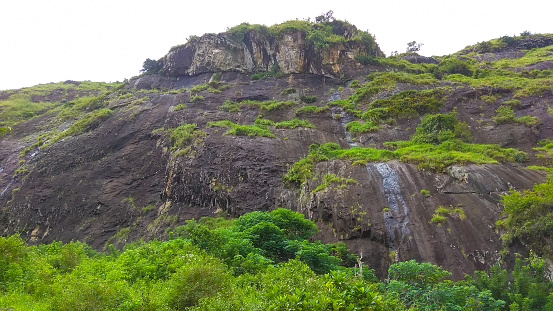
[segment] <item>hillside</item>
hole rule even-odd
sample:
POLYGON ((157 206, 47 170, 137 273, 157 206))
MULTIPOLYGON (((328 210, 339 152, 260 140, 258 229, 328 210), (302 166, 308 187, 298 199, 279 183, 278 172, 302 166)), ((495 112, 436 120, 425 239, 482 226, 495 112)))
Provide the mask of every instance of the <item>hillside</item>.
MULTIPOLYGON (((281 207, 301 212, 321 229, 313 238, 328 242, 343 242, 381 277, 392 263, 412 259, 440 265, 458 279, 476 270, 486 270, 502 258, 513 261, 513 255, 505 255, 501 235, 510 229, 496 224, 502 217, 501 196, 512 190, 525 190, 545 181, 550 162, 553 134, 553 35, 527 34, 482 42, 454 54, 433 58, 407 54, 385 57, 372 36, 343 21, 318 22, 292 21, 270 27, 242 24, 224 33, 191 38, 186 44, 172 48, 162 59, 145 61, 144 73, 120 84, 69 81, 0 92, 0 126, 11 126, 12 132, 0 138, 0 234, 9 235, 18 232, 30 243, 79 240, 98 250, 142 239, 166 239, 170 232, 190 219, 227 214, 235 218, 251 211, 269 211, 281 207)), ((529 254, 528 243, 513 238, 510 253, 529 254)))

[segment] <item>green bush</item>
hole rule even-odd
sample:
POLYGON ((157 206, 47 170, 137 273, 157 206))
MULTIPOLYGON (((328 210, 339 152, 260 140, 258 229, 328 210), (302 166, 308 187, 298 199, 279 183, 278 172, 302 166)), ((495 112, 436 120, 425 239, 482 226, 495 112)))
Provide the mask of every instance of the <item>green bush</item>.
POLYGON ((356 61, 364 65, 368 65, 370 64, 375 65, 380 63, 380 60, 379 62, 378 58, 368 55, 355 55, 354 58, 356 61))
POLYGON ((207 127, 225 127, 230 129, 222 135, 226 135, 247 136, 252 136, 267 137, 276 138, 276 137, 267 126, 263 125, 253 124, 255 125, 240 125, 228 120, 223 120, 219 121, 212 121, 207 123, 207 127))
POLYGON ((204 131, 198 129, 196 124, 183 123, 183 124, 176 128, 167 130, 170 132, 170 140, 172 144, 171 150, 182 149, 189 147, 193 143, 202 138, 206 135, 204 131))
POLYGON ((455 131, 455 125, 458 123, 455 112, 447 114, 429 114, 424 116, 416 129, 416 131, 412 138, 412 141, 418 144, 439 144, 444 141, 451 139, 454 136, 453 131, 455 131))
POLYGON ((313 95, 301 95, 299 100, 305 103, 313 103, 317 101, 317 96, 313 95))

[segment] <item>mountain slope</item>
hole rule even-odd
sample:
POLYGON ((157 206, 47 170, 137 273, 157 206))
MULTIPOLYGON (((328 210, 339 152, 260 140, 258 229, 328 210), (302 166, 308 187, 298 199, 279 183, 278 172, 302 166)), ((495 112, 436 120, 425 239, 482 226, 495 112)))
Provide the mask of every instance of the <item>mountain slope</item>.
MULTIPOLYGON (((285 207, 302 212, 318 224, 322 241, 344 241, 382 275, 391 262, 413 258, 441 265, 458 278, 471 271, 485 268, 498 261, 502 247, 496 222, 500 217, 500 195, 512 189, 528 189, 545 179, 545 171, 525 168, 529 165, 546 165, 549 160, 543 151, 534 149, 540 140, 553 138, 551 106, 553 48, 550 35, 535 35, 496 40, 470 47, 456 54, 419 63, 420 57, 405 55, 384 58, 377 45, 351 25, 337 21, 323 23, 287 23, 266 29, 246 24, 222 34, 193 38, 185 45, 173 48, 164 58, 150 63, 145 74, 91 93, 70 93, 56 97, 58 90, 51 90, 30 101, 45 107, 18 119, 3 117, 1 125, 11 125, 14 132, 0 139, 1 234, 21 232, 32 242, 80 239, 97 248, 143 238, 165 237, 168 231, 188 219, 225 212, 233 216, 252 211, 285 207)), ((2 113, 7 111, 25 90, 2 91, 2 113)), ((66 81, 59 89, 75 85, 66 81)))

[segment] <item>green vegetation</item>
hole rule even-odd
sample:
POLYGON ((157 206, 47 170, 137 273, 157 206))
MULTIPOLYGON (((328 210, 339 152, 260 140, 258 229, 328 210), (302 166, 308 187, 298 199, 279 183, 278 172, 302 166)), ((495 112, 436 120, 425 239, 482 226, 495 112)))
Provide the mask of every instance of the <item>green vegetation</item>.
POLYGON ((331 188, 342 188, 352 184, 358 184, 358 183, 355 179, 341 177, 331 173, 327 174, 325 174, 321 183, 319 186, 317 186, 313 192, 317 192, 330 187, 331 188))
POLYGON ((224 127, 230 129, 223 134, 224 135, 249 136, 253 136, 266 137, 277 138, 266 125, 255 124, 253 125, 245 125, 237 124, 231 121, 227 120, 222 120, 220 121, 212 121, 207 123, 207 127, 224 127))
MULTIPOLYGON (((437 266, 412 260, 391 264, 386 280, 379 281, 369 267, 357 264, 356 256, 350 254, 343 243, 327 244, 309 240, 317 230, 315 224, 302 215, 286 209, 279 209, 269 212, 253 212, 234 219, 204 217, 197 221, 190 220, 170 232, 170 240, 127 243, 122 251, 110 246, 107 253, 98 253, 82 242, 63 243, 59 242, 28 247, 18 235, 0 237, 0 305, 20 310, 303 310, 501 310, 506 307, 512 310, 550 310, 553 302, 548 296, 553 290, 553 284, 546 276, 547 270, 543 259, 532 257, 528 260, 517 260, 513 274, 496 266, 488 273, 479 272, 463 281, 454 282, 448 279, 450 273, 437 266)), ((127 226, 117 233, 122 236, 129 235, 127 226)))
POLYGON ((513 190, 502 198, 504 205, 503 214, 506 218, 496 223, 507 230, 501 237, 506 247, 518 240, 526 245, 532 250, 538 254, 551 256, 553 232, 553 178, 550 173, 546 182, 540 184, 536 184, 533 189, 521 191, 513 190))
POLYGON ((430 191, 426 189, 421 189, 420 192, 421 195, 426 196, 430 196, 430 191))
POLYGON ((452 216, 456 215, 458 217, 462 220, 466 219, 466 215, 464 211, 461 207, 457 206, 458 207, 454 207, 450 205, 449 207, 439 206, 435 211, 432 218, 429 222, 438 224, 439 226, 446 221, 446 217, 444 217, 448 215, 452 216))
POLYGON ((205 100, 204 96, 197 94, 195 94, 190 96, 190 101, 193 102, 197 102, 205 100))
POLYGON ((410 141, 396 141, 383 143, 384 145, 393 150, 361 147, 354 147, 347 149, 342 149, 337 143, 313 144, 309 147, 309 152, 307 156, 291 166, 283 177, 283 181, 290 186, 298 187, 306 180, 313 177, 312 173, 313 163, 333 159, 342 159, 349 160, 356 164, 360 163, 388 161, 392 159, 397 159, 404 162, 417 164, 420 169, 427 169, 433 171, 442 171, 448 166, 455 164, 511 162, 524 162, 528 158, 524 152, 512 148, 506 149, 493 144, 473 144, 462 141, 469 140, 471 136, 466 123, 457 121, 455 113, 444 114, 426 115, 417 128, 415 133, 410 141))
POLYGON ((264 101, 246 100, 238 102, 227 100, 219 107, 220 110, 230 112, 236 112, 241 111, 241 108, 255 107, 262 110, 266 111, 270 111, 296 105, 296 101, 275 101, 277 100, 264 101))
POLYGON ((232 34, 235 39, 239 41, 244 41, 245 35, 250 31, 255 31, 265 36, 269 39, 279 38, 288 33, 293 32, 303 32, 307 41, 311 43, 319 51, 324 51, 335 44, 340 43, 358 44, 364 47, 366 55, 376 55, 376 51, 377 45, 372 35, 367 32, 359 30, 354 26, 347 22, 334 19, 331 13, 328 18, 317 18, 315 22, 304 20, 292 20, 269 27, 263 25, 243 23, 227 30, 227 33, 232 34))
POLYGON ((181 103, 177 104, 175 107, 174 105, 173 111, 179 111, 184 109, 187 108, 187 105, 183 103, 181 103))
POLYGON ((272 77, 278 78, 282 76, 283 74, 278 64, 276 63, 271 66, 270 70, 255 73, 250 76, 251 80, 257 80, 265 78, 272 77))
POLYGON ((152 134, 159 133, 169 133, 169 139, 172 145, 170 149, 178 151, 173 155, 192 155, 192 147, 200 143, 206 135, 206 133, 198 128, 196 124, 184 123, 176 128, 169 129, 161 128, 153 130, 152 134))
POLYGON ((358 121, 352 121, 345 125, 346 130, 347 130, 354 135, 358 135, 362 133, 370 132, 374 132, 380 130, 380 126, 376 125, 371 121, 367 121, 363 123, 362 123, 358 121))
POLYGON ((1 137, 8 133, 12 131, 11 127, 0 127, 0 137, 1 137))
POLYGON ((77 82, 69 81, 65 82, 42 84, 31 87, 10 91, 1 92, 10 94, 8 99, 0 100, 0 127, 12 126, 18 123, 49 112, 69 110, 82 112, 103 108, 97 105, 99 100, 94 96, 105 93, 109 90, 114 90, 122 84, 118 83, 100 83, 87 81, 77 82))
POLYGON ((301 120, 297 118, 292 118, 294 119, 278 122, 277 122, 273 125, 277 128, 284 128, 293 129, 298 127, 309 128, 315 128, 315 125, 314 125, 310 122, 306 120, 301 120))
POLYGON ((163 63, 160 61, 155 60, 148 58, 143 62, 143 67, 140 71, 145 73, 146 74, 159 74, 163 72, 163 63))
POLYGON ((553 284, 550 279, 548 269, 545 260, 532 254, 526 259, 517 258, 513 270, 509 271, 498 264, 491 267, 489 273, 482 271, 475 271, 474 277, 467 276, 467 283, 473 285, 479 290, 485 290, 490 292, 492 297, 497 300, 501 300, 505 302, 505 306, 502 310, 511 310, 515 311, 524 310, 535 310, 544 311, 553 309, 553 297, 551 293, 553 290, 553 284))
POLYGON ((537 117, 529 116, 515 117, 514 112, 510 106, 501 105, 496 111, 497 115, 492 118, 496 124, 515 123, 523 123, 529 126, 536 125, 540 123, 540 119, 537 117))
POLYGON ((309 106, 305 106, 301 107, 296 110, 295 115, 309 114, 312 113, 320 113, 325 112, 329 110, 329 107, 327 106, 318 107, 318 106, 311 105, 309 106))
POLYGON ((292 94, 297 92, 295 88, 286 88, 280 92, 282 93, 280 94, 287 95, 292 94))
POLYGON ((300 101, 304 103, 313 103, 317 101, 317 96, 313 95, 301 95, 300 97, 300 101))
POLYGON ((102 108, 89 113, 85 115, 80 119, 75 122, 65 131, 60 133, 55 140, 57 140, 67 136, 80 134, 86 132, 93 130, 97 127, 103 122, 108 119, 113 115, 113 111, 106 108, 102 108))

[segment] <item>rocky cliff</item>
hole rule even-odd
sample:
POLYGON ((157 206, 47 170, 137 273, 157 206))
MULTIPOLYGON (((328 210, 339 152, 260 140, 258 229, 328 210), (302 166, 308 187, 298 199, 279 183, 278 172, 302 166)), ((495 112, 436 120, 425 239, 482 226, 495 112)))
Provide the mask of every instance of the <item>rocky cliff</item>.
MULTIPOLYGON (((308 32, 300 30, 274 34, 248 29, 241 38, 232 33, 202 36, 170 51, 160 62, 162 70, 136 77, 96 98, 73 96, 53 97, 64 90, 46 92, 31 102, 54 105, 12 122, 13 133, 0 139, 0 233, 20 232, 32 242, 82 240, 97 248, 143 238, 163 238, 187 219, 226 213, 235 216, 246 212, 284 207, 299 211, 318 223, 321 232, 316 236, 324 241, 344 241, 372 267, 382 274, 391 262, 413 258, 439 264, 459 278, 475 269, 483 269, 498 261, 502 244, 496 222, 501 216, 501 195, 512 189, 528 189, 545 178, 545 171, 525 167, 546 164, 549 158, 542 151, 534 149, 541 139, 553 138, 551 106, 553 101, 550 60, 553 46, 539 46, 527 51, 520 49, 512 70, 490 60, 482 60, 482 53, 454 55, 415 64, 400 58, 385 58, 375 44, 372 50, 342 32, 342 39, 318 48, 308 32), (456 149, 430 159, 428 154, 402 153, 388 141, 410 142, 424 114, 446 114, 452 112, 473 138, 455 143, 475 149, 476 144, 495 144, 487 154, 456 149), (335 142, 339 152, 358 152, 355 156, 314 157, 313 147, 335 142), (300 159, 312 164, 299 183, 288 183, 284 177, 300 159), (279 74, 252 81, 251 73, 269 71, 275 63, 281 68, 279 74), (370 159, 360 156, 376 149, 390 154, 370 159), (517 70, 533 62, 547 67, 537 71, 517 70), (497 71, 514 75, 512 81, 494 76, 497 71), (433 221, 441 206, 443 220, 433 221)), ((29 91, 3 91, 2 100, 29 91)), ((500 62, 513 60, 488 51, 500 62)))
POLYGON ((291 25, 299 24, 305 27, 305 21, 296 21, 289 26, 272 29, 243 24, 232 29, 225 33, 205 35, 191 38, 188 43, 181 46, 173 47, 167 55, 160 60, 163 72, 170 76, 195 75, 208 72, 235 71, 245 73, 267 71, 276 66, 283 74, 298 73, 308 73, 327 76, 335 78, 346 72, 362 69, 361 65, 353 60, 356 55, 384 56, 370 35, 358 30, 353 26, 343 22, 337 21, 332 22, 332 28, 328 30, 322 27, 307 30, 302 27, 295 28, 291 25))

